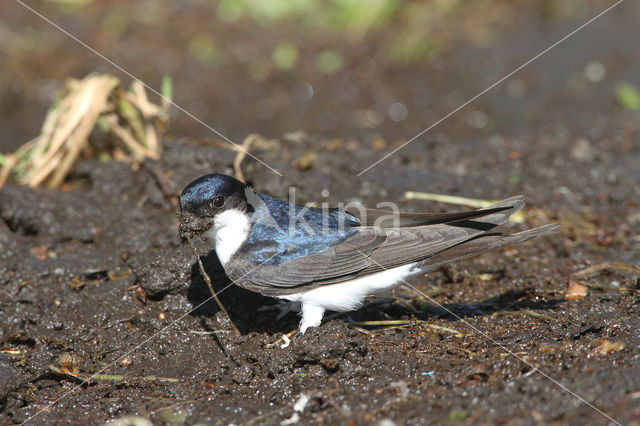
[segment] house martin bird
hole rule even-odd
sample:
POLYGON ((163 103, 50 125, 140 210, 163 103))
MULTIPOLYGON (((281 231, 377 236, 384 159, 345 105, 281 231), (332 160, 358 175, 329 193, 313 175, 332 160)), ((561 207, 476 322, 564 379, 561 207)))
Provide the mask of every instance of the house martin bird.
POLYGON ((325 310, 344 312, 359 308, 367 296, 383 293, 403 283, 408 277, 434 269, 444 264, 493 249, 516 244, 552 233, 560 224, 552 224, 513 234, 504 234, 493 230, 524 206, 524 198, 520 196, 509 198, 479 210, 453 213, 394 213, 390 210, 321 208, 296 205, 253 191, 250 187, 230 176, 210 173, 187 184, 180 197, 180 217, 179 234, 184 239, 200 235, 211 242, 227 275, 236 284, 251 291, 301 304, 300 332, 304 333, 308 328, 320 325, 325 310))

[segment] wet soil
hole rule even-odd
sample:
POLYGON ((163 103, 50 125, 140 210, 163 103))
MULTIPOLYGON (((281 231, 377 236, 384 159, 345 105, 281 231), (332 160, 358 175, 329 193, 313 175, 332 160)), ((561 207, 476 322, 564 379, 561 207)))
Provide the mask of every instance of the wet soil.
MULTIPOLYGON (((227 149, 195 144, 168 142, 161 162, 132 166, 116 162, 83 162, 74 172, 79 188, 66 191, 5 187, 0 194, 2 253, 2 418, 8 422, 22 422, 37 414, 34 423, 71 422, 80 417, 94 423, 135 414, 157 422, 215 423, 280 422, 296 415, 307 421, 370 423, 387 418, 399 422, 526 422, 607 423, 607 418, 579 400, 576 395, 624 424, 640 414, 638 391, 640 387, 640 290, 637 276, 611 267, 591 279, 602 287, 577 300, 564 300, 569 274, 606 260, 638 265, 638 209, 630 200, 638 181, 632 174, 620 176, 613 187, 602 181, 596 189, 610 194, 615 190, 621 200, 608 196, 597 203, 607 215, 555 200, 542 181, 526 225, 509 225, 513 230, 548 221, 563 221, 562 231, 555 236, 452 265, 413 281, 419 292, 408 289, 296 337, 286 349, 272 344, 285 332, 295 328, 298 319, 294 312, 277 321, 278 309, 263 310, 275 301, 229 285, 213 251, 203 258, 221 298, 243 336, 234 336, 224 316, 208 298, 208 293, 191 251, 177 240, 177 217, 156 179, 158 169, 176 190, 207 170, 228 171, 235 154, 227 149), (357 327, 349 323, 366 320, 408 320, 399 326, 357 327), (117 375, 82 385, 62 368, 79 376, 97 373, 117 375), (623 345, 603 355, 598 350, 605 340, 623 345), (309 401, 295 406, 303 394, 309 401)), ((420 172, 410 166, 394 170, 396 180, 406 184, 392 186, 383 173, 390 170, 391 161, 363 182, 345 177, 338 186, 336 170, 346 169, 358 157, 363 165, 368 161, 360 150, 356 157, 345 148, 327 152, 320 140, 318 165, 329 155, 333 165, 290 171, 280 181, 249 161, 246 170, 256 189, 286 197, 286 180, 301 183, 302 199, 327 186, 337 201, 355 195, 370 203, 384 192, 418 187, 410 182, 431 180, 431 187, 448 187, 448 178, 439 177, 435 162, 420 172)), ((309 145, 281 141, 276 148, 254 152, 276 167, 285 168, 282 152, 303 153, 309 145)), ((523 175, 546 166, 548 151, 538 145, 540 160, 522 168, 523 175)), ((479 194, 482 183, 463 176, 465 195, 479 194)), ((564 184, 577 189, 582 184, 567 175, 564 184)), ((637 144, 627 158, 639 159, 637 144)), ((494 155, 481 160, 489 167, 494 155)), ((386 197, 400 199, 400 191, 386 197)))
POLYGON ((293 338, 288 348, 272 344, 298 324, 295 312, 279 319, 275 301, 230 285, 212 251, 199 244, 207 270, 241 336, 237 337, 212 301, 190 249, 177 239, 177 218, 166 189, 177 192, 193 178, 209 172, 232 173, 234 152, 210 140, 167 140, 161 161, 136 164, 90 160, 79 163, 65 190, 36 190, 10 186, 0 190, 0 423, 98 424, 136 414, 158 424, 277 424, 284 421, 369 424, 390 420, 396 423, 601 424, 637 424, 640 414, 640 281, 635 268, 640 267, 640 115, 619 106, 612 91, 617 80, 638 81, 633 22, 639 7, 633 5, 580 34, 566 50, 557 49, 515 77, 518 82, 482 99, 361 176, 354 176, 405 140, 581 23, 577 20, 559 23, 529 21, 496 42, 494 49, 462 46, 429 65, 375 71, 371 62, 360 65, 357 83, 348 69, 335 87, 323 77, 313 82, 319 101, 306 108, 289 105, 299 81, 273 78, 252 94, 273 100, 274 115, 265 118, 248 107, 246 116, 238 113, 249 92, 227 104, 219 118, 235 136, 258 130, 273 141, 256 146, 252 153, 284 174, 281 178, 248 157, 242 168, 255 190, 287 199, 289 186, 296 186, 296 202, 361 200, 370 207, 381 201, 399 202, 405 210, 451 211, 456 207, 403 199, 406 189, 487 199, 523 194, 529 199, 525 224, 507 224, 509 232, 558 221, 563 224, 557 235, 456 263, 410 281, 417 290, 405 288, 293 338), (404 123, 357 121, 366 112, 402 98, 411 113, 404 123), (587 82, 581 70, 594 58, 606 65, 608 76, 600 85, 587 82), (353 102, 332 96, 354 84, 374 100, 352 93, 353 102), (570 280, 587 286, 586 297, 566 298, 570 280), (356 326, 354 321, 401 321, 394 326, 356 326), (607 262, 608 266, 582 279, 572 274, 607 262), (98 378, 82 385, 81 378, 98 373, 98 378))

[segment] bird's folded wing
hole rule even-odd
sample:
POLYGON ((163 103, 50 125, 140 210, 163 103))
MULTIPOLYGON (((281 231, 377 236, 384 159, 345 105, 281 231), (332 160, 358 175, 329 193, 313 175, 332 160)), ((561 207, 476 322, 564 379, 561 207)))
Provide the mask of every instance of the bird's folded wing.
POLYGON ((383 270, 423 260, 480 235, 494 227, 505 222, 511 214, 520 209, 524 203, 521 197, 514 197, 491 206, 484 217, 474 220, 463 220, 449 223, 415 227, 391 228, 361 227, 358 232, 335 247, 322 252, 295 259, 277 266, 262 265, 241 280, 250 283, 245 286, 265 294, 279 294, 297 291, 305 287, 338 283, 383 270))
POLYGON ((501 207, 493 207, 479 210, 445 213, 423 213, 395 212, 391 210, 371 209, 359 209, 353 208, 347 209, 348 213, 356 217, 360 222, 361 226, 371 226, 384 228, 411 227, 422 226, 471 219, 486 216, 490 214, 506 210, 510 208, 508 205, 501 207))

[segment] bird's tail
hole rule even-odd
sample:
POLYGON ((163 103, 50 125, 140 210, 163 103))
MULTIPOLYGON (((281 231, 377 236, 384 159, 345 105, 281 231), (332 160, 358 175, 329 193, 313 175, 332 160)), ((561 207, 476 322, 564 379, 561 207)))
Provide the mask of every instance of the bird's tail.
MULTIPOLYGON (((493 249, 505 247, 521 243, 533 239, 549 235, 555 232, 560 225, 559 223, 554 223, 531 229, 514 234, 505 234, 494 232, 481 234, 471 239, 457 245, 449 248, 425 260, 421 266, 423 270, 432 270, 444 264, 477 255, 493 249)), ((509 216, 508 214, 506 218, 500 217, 494 218, 500 223, 504 222, 509 216)), ((491 218, 492 215, 483 218, 483 222, 491 218)), ((500 215, 504 215, 508 211, 495 214, 495 216, 500 215)), ((512 214, 519 209, 518 207, 515 211, 509 210, 512 214)))
POLYGON ((464 226, 470 224, 474 224, 483 225, 488 229, 498 226, 507 222, 510 216, 511 216, 523 208, 525 204, 525 200, 522 195, 518 195, 497 202, 485 208, 476 211, 481 212, 486 210, 490 211, 502 208, 505 210, 503 210, 470 220, 464 220, 456 222, 449 222, 447 224, 464 226))

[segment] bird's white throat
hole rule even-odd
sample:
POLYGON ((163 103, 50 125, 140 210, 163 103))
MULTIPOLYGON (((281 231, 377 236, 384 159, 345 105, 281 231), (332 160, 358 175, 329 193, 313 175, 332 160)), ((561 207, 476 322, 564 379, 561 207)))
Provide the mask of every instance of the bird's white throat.
POLYGON ((213 227, 204 233, 204 237, 208 239, 214 243, 217 255, 222 265, 224 266, 247 238, 250 227, 249 219, 246 213, 233 209, 222 212, 215 217, 213 227))

